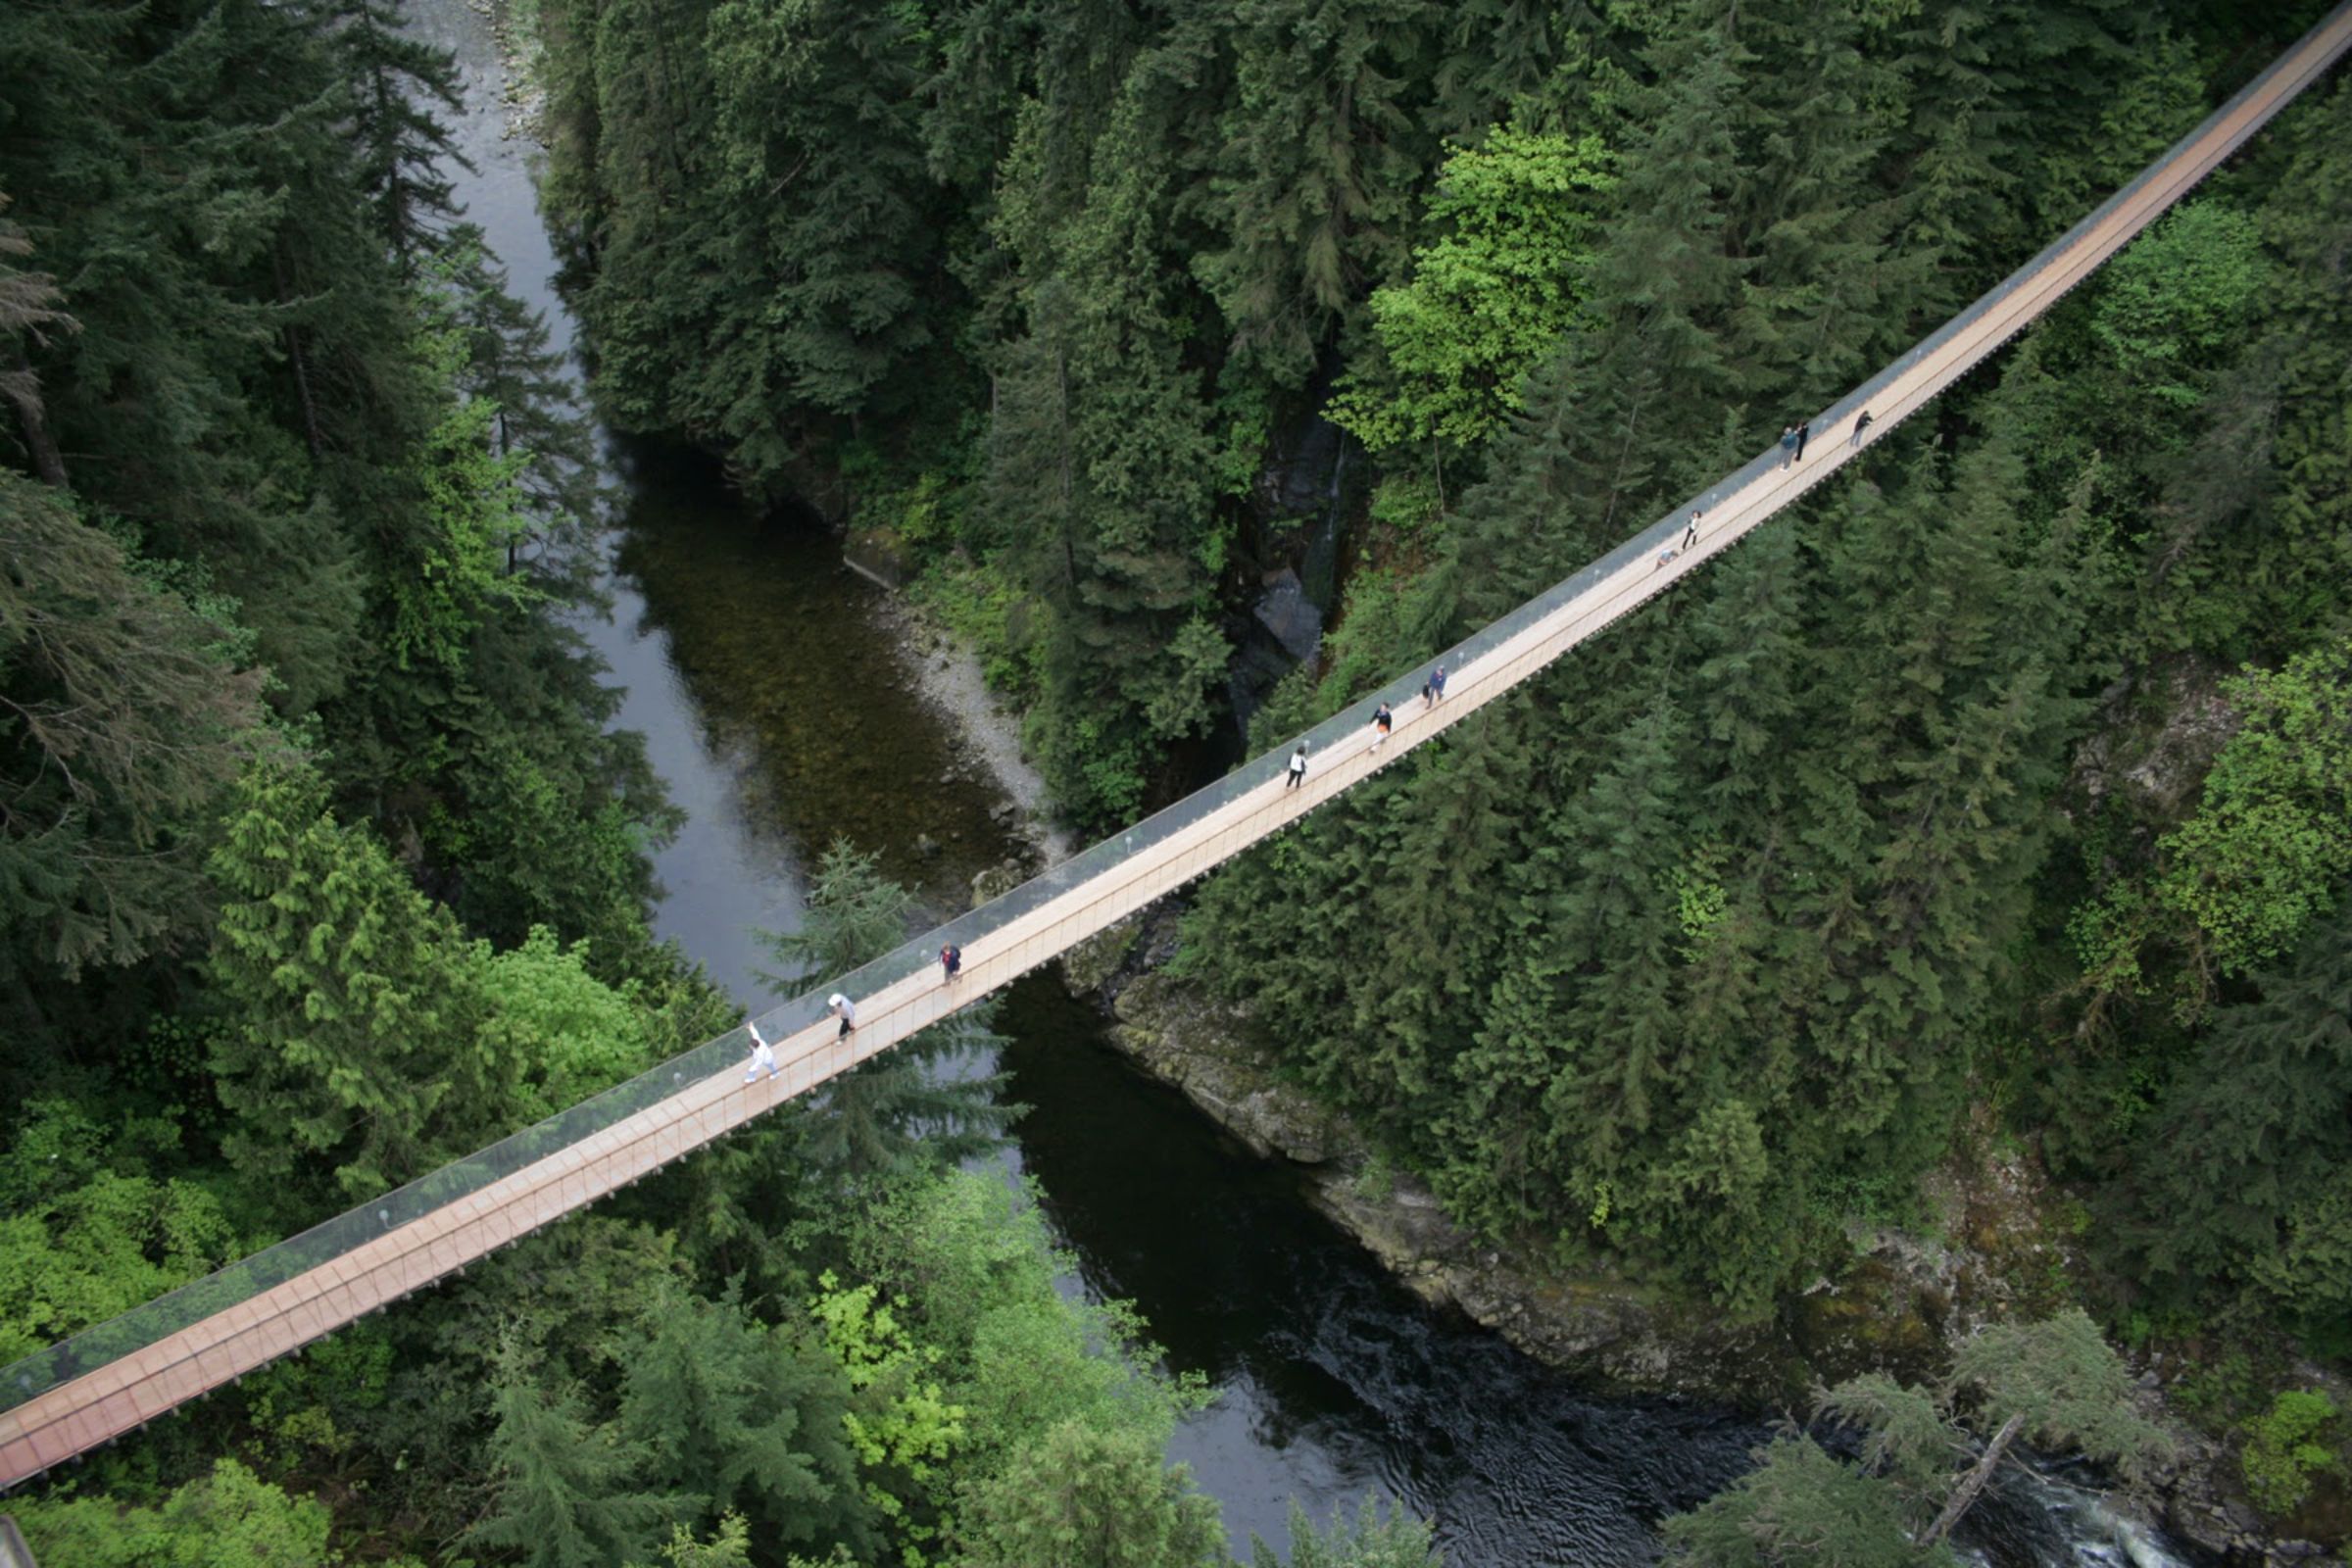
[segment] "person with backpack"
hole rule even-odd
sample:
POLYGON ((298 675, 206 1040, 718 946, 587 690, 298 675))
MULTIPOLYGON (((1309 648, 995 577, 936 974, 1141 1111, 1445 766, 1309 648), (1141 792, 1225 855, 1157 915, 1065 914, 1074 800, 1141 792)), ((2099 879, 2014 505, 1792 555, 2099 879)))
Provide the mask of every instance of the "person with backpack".
POLYGON ((961 957, 959 946, 951 942, 943 947, 940 953, 940 960, 943 970, 943 983, 953 982, 959 976, 961 957))

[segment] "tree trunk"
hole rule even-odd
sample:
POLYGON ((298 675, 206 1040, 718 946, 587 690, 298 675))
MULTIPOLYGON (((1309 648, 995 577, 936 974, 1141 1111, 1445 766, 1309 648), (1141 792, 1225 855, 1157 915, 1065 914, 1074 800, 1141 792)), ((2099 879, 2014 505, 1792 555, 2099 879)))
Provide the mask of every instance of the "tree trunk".
POLYGON ((60 450, 47 426, 33 370, 24 353, 20 351, 14 356, 17 374, 29 390, 24 397, 9 399, 17 406, 24 438, 37 476, 46 484, 61 489, 68 488, 69 480, 60 450))
POLYGON ((2025 1416, 2021 1413, 2011 1416, 1988 1443, 1977 1463, 1962 1479, 1920 1543, 1924 1546, 1932 1546, 1942 1541, 1986 1486, 1993 1471, 2024 1424, 2025 1416))
MULTIPOLYGON (((290 323, 283 328, 283 337, 297 393, 307 449, 314 461, 322 456, 323 444, 304 349, 296 326, 290 323)), ((273 255, 273 274, 278 300, 284 304, 292 299, 282 244, 273 255)))

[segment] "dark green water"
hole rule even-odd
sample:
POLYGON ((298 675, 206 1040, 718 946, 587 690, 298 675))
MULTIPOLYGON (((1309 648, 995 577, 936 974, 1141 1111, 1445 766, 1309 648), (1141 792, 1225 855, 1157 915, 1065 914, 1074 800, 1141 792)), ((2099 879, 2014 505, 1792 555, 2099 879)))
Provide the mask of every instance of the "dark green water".
POLYGON ((703 459, 638 450, 628 456, 629 504, 613 565, 640 606, 634 635, 663 640, 677 699, 694 710, 702 750, 725 759, 738 779, 742 812, 811 855, 840 838, 881 858, 884 871, 947 913, 965 906, 972 873, 1003 858, 1009 846, 988 813, 999 794, 961 765, 943 726, 912 696, 911 657, 897 646, 882 614, 883 591, 842 564, 838 545, 804 518, 747 519, 703 459), (917 853, 916 842, 927 834, 937 853, 917 853))

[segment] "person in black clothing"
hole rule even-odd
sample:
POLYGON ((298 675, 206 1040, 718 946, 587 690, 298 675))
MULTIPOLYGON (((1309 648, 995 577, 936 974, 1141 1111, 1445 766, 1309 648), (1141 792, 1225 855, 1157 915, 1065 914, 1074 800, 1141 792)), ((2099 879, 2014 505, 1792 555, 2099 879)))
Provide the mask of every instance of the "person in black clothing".
POLYGON ((1864 410, 1857 416, 1850 439, 1850 444, 1857 448, 1861 445, 1866 431, 1873 422, 1873 416, 1868 410, 1864 410))
POLYGON ((961 956, 959 947, 952 942, 942 947, 940 955, 944 982, 952 982, 959 975, 961 956))
POLYGON ((1798 423, 1796 430, 1796 438, 1794 455, 1795 461, 1801 461, 1806 444, 1809 438, 1809 420, 1798 423))

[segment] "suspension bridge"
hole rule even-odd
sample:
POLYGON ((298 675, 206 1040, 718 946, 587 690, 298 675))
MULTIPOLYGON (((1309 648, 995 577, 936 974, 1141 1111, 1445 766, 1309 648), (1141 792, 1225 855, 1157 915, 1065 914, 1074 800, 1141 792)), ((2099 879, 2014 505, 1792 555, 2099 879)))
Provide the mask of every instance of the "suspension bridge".
POLYGON ((1775 448, 1437 660, 1449 673, 1443 702, 1415 703, 1426 669, 1418 668, 1308 733, 1309 770, 1298 788, 1285 787, 1286 746, 834 984, 858 1001, 859 1027, 845 1037, 815 997, 794 999, 755 1021, 776 1048, 777 1075, 743 1078, 747 1034, 740 1028, 470 1156, 0 1371, 0 1491, 19 1485, 439 1280, 502 1247, 670 1163, 1058 956, 1258 842, 1469 716, 1736 544, 1954 382, 2047 310, 2230 156, 2352 47, 2352 0, 2345 0, 2295 46, 2093 214, 1897 361, 1808 422, 1819 435, 1793 464, 1775 448), (950 941, 962 948, 963 974, 944 983, 934 956, 950 941), (1370 715, 1383 701, 1395 708, 1395 733, 1375 748, 1370 715), (1703 513, 1695 542, 1684 543, 1690 512, 1703 513))

